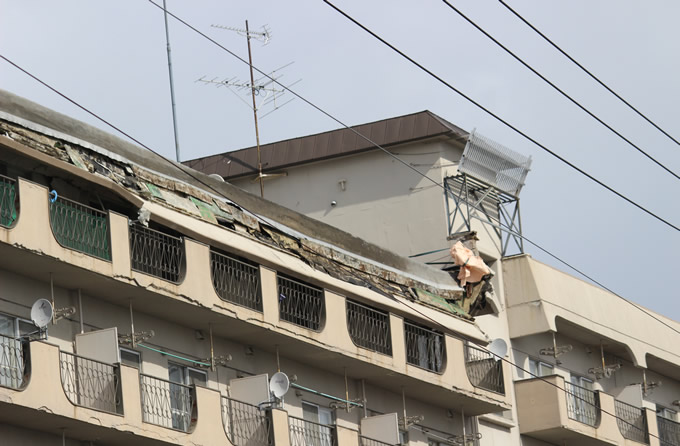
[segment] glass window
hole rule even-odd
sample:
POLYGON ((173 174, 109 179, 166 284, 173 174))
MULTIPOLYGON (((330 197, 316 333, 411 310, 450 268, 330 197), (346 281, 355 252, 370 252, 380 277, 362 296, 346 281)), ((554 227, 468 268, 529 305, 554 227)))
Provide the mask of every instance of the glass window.
POLYGON ((657 414, 662 418, 674 421, 678 421, 678 415, 677 411, 663 407, 657 405, 657 414))
POLYGON ((136 351, 124 348, 120 348, 120 353, 121 363, 141 370, 141 354, 136 351))
POLYGON ((529 372, 533 375, 528 378, 533 378, 534 376, 541 377, 548 376, 554 374, 554 366, 552 365, 533 358, 529 358, 529 372))
POLYGON ((305 432, 306 444, 321 446, 331 446, 333 443, 332 428, 318 425, 333 425, 333 413, 330 409, 322 407, 312 403, 302 402, 303 418, 305 421, 311 423, 305 423, 305 432))

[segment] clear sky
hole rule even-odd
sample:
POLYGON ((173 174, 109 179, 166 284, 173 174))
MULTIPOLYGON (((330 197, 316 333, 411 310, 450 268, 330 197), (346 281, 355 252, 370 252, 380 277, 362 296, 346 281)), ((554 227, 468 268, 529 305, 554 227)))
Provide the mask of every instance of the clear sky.
MULTIPOLYGON (((319 0, 290 2, 253 0, 240 2, 167 0, 169 9, 242 57, 247 57, 245 39, 234 32, 211 28, 211 23, 242 28, 247 18, 252 29, 268 24, 274 37, 267 47, 253 41, 254 64, 267 72, 293 61, 283 72, 282 83, 303 79, 293 89, 350 126, 427 109, 467 130, 474 129, 535 160, 521 195, 523 234, 589 274, 623 296, 680 321, 680 294, 677 282, 680 233, 653 219, 566 167, 404 61, 319 0)), ((374 0, 369 2, 337 0, 337 5, 452 84, 572 162, 674 224, 680 226, 680 181, 650 162, 530 73, 439 1, 374 0)), ((85 0, 0 0, 0 54, 4 55, 169 158, 175 158, 162 12, 146 0, 108 2, 85 0)), ((680 103, 680 3, 669 0, 638 1, 616 0, 559 2, 508 0, 510 5, 674 137, 680 140, 680 122, 677 108, 680 103)), ((195 83, 202 76, 248 80, 247 66, 170 18, 170 27, 182 161, 254 145, 252 112, 229 91, 195 83)), ((454 4, 556 84, 673 171, 680 173, 680 147, 645 123, 546 44, 495 0, 452 0, 454 4)), ((262 143, 338 128, 338 124, 297 99, 260 121, 262 143)), ((100 123, 0 60, 0 87, 101 128, 100 123)), ((525 250, 538 259, 564 269, 531 246, 525 250)))

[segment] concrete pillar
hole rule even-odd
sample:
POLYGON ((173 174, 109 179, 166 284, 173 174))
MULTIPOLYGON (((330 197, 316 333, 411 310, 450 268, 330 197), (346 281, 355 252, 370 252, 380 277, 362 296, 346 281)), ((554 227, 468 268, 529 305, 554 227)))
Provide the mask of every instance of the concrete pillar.
POLYGON ((274 438, 274 446, 290 446, 290 440, 288 418, 288 414, 286 411, 279 409, 272 409, 272 430, 274 438))

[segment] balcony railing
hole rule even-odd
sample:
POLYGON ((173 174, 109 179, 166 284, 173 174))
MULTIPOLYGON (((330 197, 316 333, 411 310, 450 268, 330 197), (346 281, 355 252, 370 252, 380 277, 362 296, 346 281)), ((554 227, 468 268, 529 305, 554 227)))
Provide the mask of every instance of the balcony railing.
POLYGON ((680 423, 661 417, 657 417, 657 422, 661 446, 680 446, 680 423))
POLYGON ((70 353, 61 351, 60 356, 60 370, 62 386, 65 393, 70 402, 76 405, 107 412, 122 414, 123 410, 120 382, 120 371, 118 366, 86 358, 70 353))
POLYGON ((336 446, 337 442, 335 428, 334 426, 317 423, 299 418, 295 417, 289 416, 290 446, 336 446))
POLYGON ((25 383, 25 376, 28 353, 28 342, 19 339, 0 335, 0 386, 15 389, 22 389, 25 383))
POLYGON ((59 196, 55 201, 50 201, 49 208, 51 229, 56 239, 62 246, 99 258, 110 261, 111 257, 109 227, 108 217, 106 213, 80 203, 59 196))
POLYGON ((569 383, 565 383, 565 388, 567 395, 567 412, 569 418, 587 425, 595 427, 598 426, 600 419, 600 410, 599 397, 597 392, 569 383))
POLYGON ((258 267, 253 265, 220 253, 211 250, 210 254, 211 258, 211 269, 214 288, 220 298, 227 301, 261 312, 263 311, 258 267))
POLYGON ((269 411, 261 410, 256 406, 252 405, 225 397, 222 397, 222 414, 225 431, 232 444, 236 446, 273 446, 272 424, 269 411))
POLYGON ((325 307, 324 302, 323 290, 284 276, 280 274, 277 276, 279 299, 279 311, 280 319, 309 329, 318 331, 321 327, 323 320, 325 307))
POLYGON ((616 400, 615 401, 615 414, 617 418, 617 423, 620 432, 624 438, 642 443, 648 443, 649 439, 647 422, 644 409, 616 400))
POLYGON ((0 226, 9 227, 13 224, 17 217, 16 202, 16 180, 0 175, 0 226))
POLYGON ((140 374, 140 386, 143 421, 148 423, 178 430, 184 432, 189 432, 193 424, 195 403, 194 388, 183 384, 140 374))
POLYGON ((366 437, 362 436, 359 436, 360 442, 360 446, 393 446, 392 444, 383 442, 366 437))
POLYGON ((422 327, 404 320, 404 328, 406 348, 406 359, 408 364, 414 365, 440 374, 443 370, 445 362, 445 340, 443 334, 427 328, 422 327))
POLYGON ((491 353, 468 344, 466 344, 465 351, 466 371, 469 379, 473 386, 488 390, 497 393, 504 394, 504 381, 503 376, 502 361, 499 360, 491 353))
POLYGON ((347 322, 350 337, 357 346, 388 355, 392 355, 389 314, 372 308, 350 300, 346 300, 347 322))
POLYGON ((182 239, 134 223, 130 228, 130 244, 131 266, 133 270, 148 274, 177 284, 181 279, 184 271, 184 252, 182 239))

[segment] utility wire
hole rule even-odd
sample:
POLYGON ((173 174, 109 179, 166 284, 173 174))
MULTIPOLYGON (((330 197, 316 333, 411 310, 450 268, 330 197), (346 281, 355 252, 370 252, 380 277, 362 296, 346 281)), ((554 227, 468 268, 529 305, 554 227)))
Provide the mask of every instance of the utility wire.
MULTIPOLYGON (((630 204, 677 231, 680 231, 680 227, 659 216, 596 178, 582 169, 578 167, 516 127, 476 101, 413 59, 343 11, 327 0, 321 0, 359 27, 420 69, 492 117, 516 133, 589 179, 630 204)), ((368 138, 362 136, 365 140, 370 141, 368 138)), ((297 95, 291 91, 292 94, 297 95)))
POLYGON ((447 6, 497 45, 516 60, 566 98, 575 105, 617 136, 646 157, 680 181, 680 176, 650 155, 637 145, 623 135, 561 89, 552 82, 492 36, 447 0, 442 0, 447 6))
MULTIPOLYGON (((79 108, 130 139, 149 151, 164 161, 192 178, 201 184, 213 191, 220 196, 225 197, 222 193, 200 179, 185 169, 183 165, 173 163, 152 149, 131 136, 119 128, 95 113, 80 104, 5 57, 4 55, 0 54, 1 58, 33 79, 79 108)), ((492 352, 482 345, 475 342, 471 342, 478 347, 489 354, 494 356, 516 368, 564 392, 569 395, 572 395, 565 389, 544 379, 517 365, 511 361, 492 352)), ((450 332, 449 328, 418 309, 411 306, 405 302, 396 300, 448 332, 450 332)), ((607 411, 600 409, 602 413, 609 415, 625 423, 637 428, 634 424, 607 411)), ((341 124, 348 128, 383 150, 386 150, 354 130, 343 124, 341 124)), ((470 342, 459 335, 457 336, 450 334, 455 338, 464 342, 470 342)), ((193 29, 195 29, 178 18, 168 11, 168 14, 193 29)), ((440 184, 415 169, 418 173, 436 184, 440 184)), ((574 394, 575 398, 581 399, 584 403, 597 406, 574 394)), ((311 105, 320 110, 317 106, 296 94, 299 97, 311 105)), ((322 111, 323 113, 337 121, 338 120, 326 112, 322 111)), ((396 157, 395 157, 408 167, 413 168, 396 157)), ((659 438, 650 433, 649 436, 659 438)), ((233 54, 226 47, 225 50, 233 54)), ((245 62, 244 60, 237 56, 234 56, 245 62)), ((257 71, 264 74, 259 68, 257 71)), ((152 0, 150 2, 158 7, 152 0)), ((223 48, 222 46, 213 41, 214 43, 223 48)))
POLYGON ((680 145, 680 141, 679 141, 646 116, 592 73, 556 44, 521 15, 512 8, 503 0, 498 0, 501 4, 540 36, 547 42, 584 72, 623 103, 667 137, 678 145, 680 145))

